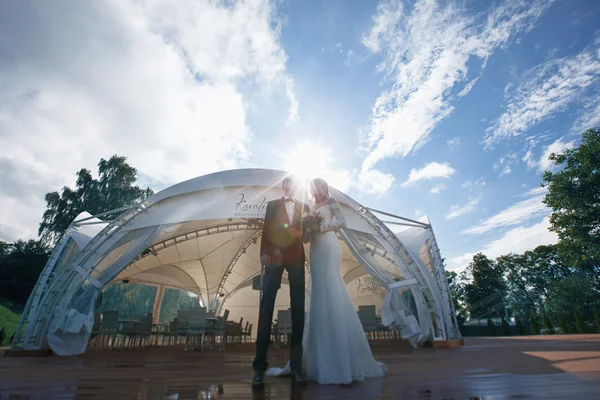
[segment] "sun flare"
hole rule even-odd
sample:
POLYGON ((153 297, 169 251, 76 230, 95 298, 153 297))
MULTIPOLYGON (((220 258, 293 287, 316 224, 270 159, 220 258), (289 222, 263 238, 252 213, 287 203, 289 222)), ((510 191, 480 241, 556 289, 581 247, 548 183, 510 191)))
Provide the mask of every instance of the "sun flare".
POLYGON ((324 179, 333 187, 343 191, 348 188, 350 180, 349 174, 345 171, 339 170, 334 167, 334 160, 329 149, 325 146, 311 142, 305 141, 295 144, 292 152, 286 155, 284 169, 289 172, 302 181, 298 189, 303 191, 307 189, 307 185, 309 180, 319 177, 324 179))

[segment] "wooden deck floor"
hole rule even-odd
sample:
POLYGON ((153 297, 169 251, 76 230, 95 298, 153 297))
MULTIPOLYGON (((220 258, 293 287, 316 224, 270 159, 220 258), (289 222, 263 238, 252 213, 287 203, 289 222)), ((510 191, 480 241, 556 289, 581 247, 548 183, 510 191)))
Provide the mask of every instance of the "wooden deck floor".
MULTIPOLYGON (((558 399, 600 399, 600 335, 576 335, 563 337, 507 338, 466 339, 465 347, 450 349, 423 348, 414 350, 403 344, 385 345, 374 350, 377 358, 388 363, 390 373, 387 377, 354 384, 350 387, 310 385, 301 389, 293 387, 289 379, 283 378, 268 379, 265 390, 253 392, 251 388, 253 348, 250 344, 235 348, 230 347, 226 351, 184 352, 182 348, 163 348, 142 350, 94 351, 80 357, 38 357, 34 358, 0 357, 0 399, 71 399, 75 398, 104 399, 201 399, 209 398, 230 399, 366 399, 371 398, 394 399, 558 399)), ((271 365, 284 364, 287 353, 285 349, 272 349, 270 356, 271 365)))

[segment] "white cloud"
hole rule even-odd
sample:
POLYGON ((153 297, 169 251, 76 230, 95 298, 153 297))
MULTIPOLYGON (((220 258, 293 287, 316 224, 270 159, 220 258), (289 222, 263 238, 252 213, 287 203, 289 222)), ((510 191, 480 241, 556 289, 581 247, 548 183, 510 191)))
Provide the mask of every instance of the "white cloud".
POLYGON ((4 189, 0 197, 0 210, 14 210, 1 216, 3 238, 33 237, 44 208, 43 196, 47 192, 73 183, 73 174, 83 166, 93 169, 101 157, 107 158, 116 153, 127 157, 140 173, 161 184, 170 183, 217 170, 236 167, 247 162, 252 134, 246 123, 246 110, 254 92, 281 92, 291 98, 290 121, 296 119, 298 106, 293 93, 293 81, 285 74, 286 56, 279 42, 278 16, 268 0, 256 0, 224 4, 213 2, 186 0, 175 3, 155 0, 135 1, 74 2, 57 0, 52 2, 41 1, 13 2, 4 5, 0 14, 0 47, 5 56, 0 59, 1 90, 0 95, 0 147, 12 150, 0 157, 6 171, 25 173, 20 198, 4 189), (243 86, 254 88, 245 95, 239 88, 243 86))
POLYGON ((382 195, 390 189, 395 180, 394 176, 390 174, 387 174, 377 170, 370 170, 359 174, 356 182, 353 186, 364 193, 376 195, 382 195))
POLYGON ((531 127, 561 111, 571 104, 581 101, 586 90, 600 81, 600 38, 576 56, 550 60, 534 68, 526 74, 529 78, 517 88, 512 96, 505 112, 486 131, 485 142, 487 148, 503 139, 518 136, 528 131, 531 127))
POLYGON ((425 215, 425 211, 423 209, 417 208, 414 213, 415 217, 415 218, 419 218, 425 215))
POLYGON ((551 211, 542 202, 545 196, 547 189, 536 188, 531 190, 526 194, 530 197, 515 204, 488 218, 476 225, 466 229, 461 233, 473 235, 480 235, 494 230, 519 225, 526 221, 548 215, 551 211))
POLYGON ((418 182, 422 180, 429 180, 439 178, 449 178, 457 171, 447 163, 432 162, 427 164, 421 169, 411 169, 407 181, 403 182, 401 186, 409 186, 418 182))
MULTIPOLYGON (((556 243, 559 239, 555 233, 548 230, 550 226, 549 217, 545 217, 541 222, 528 226, 520 226, 512 229, 507 232, 500 238, 486 245, 480 252, 491 258, 496 258, 502 255, 510 253, 515 253, 519 254, 532 249, 540 245, 547 245, 556 243)), ((448 269, 461 271, 465 269, 472 260, 473 255, 479 252, 467 253, 459 256, 448 259, 448 269)))
POLYGON ((393 84, 381 94, 374 105, 369 128, 363 134, 362 140, 369 153, 363 163, 363 171, 371 170, 381 160, 385 158, 404 156, 423 145, 436 125, 453 111, 452 100, 457 97, 452 93, 460 83, 467 82, 460 94, 464 96, 472 87, 474 80, 469 81, 467 64, 477 58, 481 60, 481 68, 485 67, 487 59, 494 50, 505 45, 518 34, 530 30, 540 16, 553 1, 510 0, 484 14, 468 15, 466 11, 452 2, 423 1, 406 10, 399 1, 385 0, 379 4, 370 32, 363 37, 363 44, 374 54, 381 53, 384 59, 378 67, 393 84))
POLYGON ((430 190, 431 195, 432 194, 439 194, 445 189, 445 185, 443 184, 439 184, 430 190))
POLYGON ((466 204, 462 206, 458 205, 453 205, 448 213, 444 218, 450 220, 469 213, 475 210, 476 206, 480 203, 482 197, 476 197, 470 199, 466 204))
POLYGON ((555 163, 548 159, 552 153, 563 153, 567 149, 571 149, 575 147, 575 142, 571 141, 566 143, 561 140, 563 139, 558 139, 553 143, 549 146, 545 147, 543 152, 538 163, 538 168, 541 173, 552 168, 555 163))
POLYGON ((540 195, 544 195, 548 193, 548 189, 546 187, 538 186, 540 187, 536 187, 532 188, 526 192, 523 196, 524 197, 535 196, 540 195))
POLYGON ((509 164, 505 165, 500 175, 501 176, 507 175, 511 173, 512 171, 512 170, 509 164))
POLYGON ((447 141, 447 145, 451 150, 455 150, 459 148, 461 143, 461 141, 460 137, 456 137, 447 141))
POLYGON ((537 164, 536 162, 533 158, 533 150, 531 149, 529 149, 526 154, 522 159, 523 162, 525 162, 528 168, 535 168, 537 164))
POLYGON ((600 127, 600 96, 595 99, 594 105, 597 104, 596 108, 595 106, 587 107, 584 111, 578 118, 574 124, 571 130, 576 133, 581 133, 591 128, 600 127))
POLYGON ((475 181, 469 180, 465 182, 461 187, 469 189, 469 191, 473 191, 475 189, 482 189, 480 188, 487 186, 487 182, 482 178, 480 178, 475 181))

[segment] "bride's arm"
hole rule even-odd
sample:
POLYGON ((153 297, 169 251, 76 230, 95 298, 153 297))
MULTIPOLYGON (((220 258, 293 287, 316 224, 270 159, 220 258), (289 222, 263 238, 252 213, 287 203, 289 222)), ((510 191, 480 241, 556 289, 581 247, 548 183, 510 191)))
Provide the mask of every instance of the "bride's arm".
POLYGON ((333 217, 331 223, 322 223, 320 229, 321 232, 334 231, 338 231, 343 228, 347 226, 345 217, 339 205, 335 199, 329 197, 328 201, 328 205, 333 213, 333 217))

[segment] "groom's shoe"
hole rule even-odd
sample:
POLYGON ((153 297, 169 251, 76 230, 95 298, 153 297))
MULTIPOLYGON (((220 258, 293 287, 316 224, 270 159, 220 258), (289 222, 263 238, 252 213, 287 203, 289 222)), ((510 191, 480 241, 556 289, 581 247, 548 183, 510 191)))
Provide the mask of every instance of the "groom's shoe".
POLYGON ((294 371, 292 373, 292 380, 294 384, 301 385, 303 386, 307 384, 306 378, 300 372, 294 371))
POLYGON ((264 382, 265 376, 264 371, 256 371, 253 380, 252 385, 253 389, 260 389, 264 388, 264 382))

